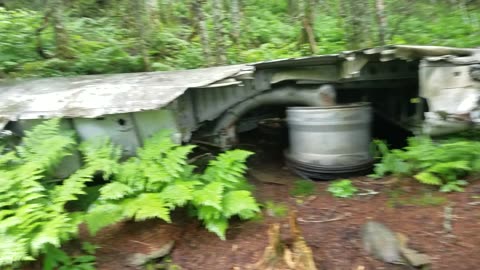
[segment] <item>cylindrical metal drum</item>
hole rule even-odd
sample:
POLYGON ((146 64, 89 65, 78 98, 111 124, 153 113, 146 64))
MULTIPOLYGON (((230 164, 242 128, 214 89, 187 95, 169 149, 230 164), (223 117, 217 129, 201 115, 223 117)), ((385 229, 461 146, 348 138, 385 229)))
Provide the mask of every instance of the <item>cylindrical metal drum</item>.
POLYGON ((372 159, 369 152, 371 139, 370 129, 372 116, 372 110, 368 103, 356 103, 352 104, 323 107, 292 107, 287 109, 287 119, 289 130, 290 149, 286 154, 287 160, 294 169, 299 173, 312 178, 321 178, 326 179, 333 178, 337 175, 342 176, 365 170, 371 167, 372 159))

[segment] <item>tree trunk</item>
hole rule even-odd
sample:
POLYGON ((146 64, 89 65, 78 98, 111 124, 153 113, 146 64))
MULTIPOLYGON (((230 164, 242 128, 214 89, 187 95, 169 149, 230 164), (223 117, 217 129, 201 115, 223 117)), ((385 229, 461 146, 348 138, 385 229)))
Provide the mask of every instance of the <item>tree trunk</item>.
POLYGON ((157 24, 159 20, 159 9, 158 0, 146 0, 145 4, 146 12, 147 15, 150 23, 152 26, 157 24))
POLYGON ((386 40, 388 39, 388 24, 386 15, 385 10, 385 5, 384 0, 376 0, 376 11, 378 26, 379 42, 382 46, 386 44, 386 40))
POLYGON ((240 22, 241 24, 240 7, 240 0, 231 0, 231 7, 232 27, 232 35, 235 43, 239 40, 241 28, 240 22))
POLYGON ((222 65, 226 64, 226 60, 225 37, 225 30, 223 24, 223 6, 221 0, 213 0, 213 11, 212 9, 213 14, 214 28, 215 35, 216 53, 216 65, 222 65))
POLYGON ((304 44, 308 42, 310 48, 311 54, 316 54, 316 43, 314 31, 315 9, 316 5, 315 0, 307 0, 307 2, 304 0, 298 0, 299 8, 299 16, 302 27, 302 32, 300 40, 300 44, 304 44))
POLYGON ((368 38, 368 30, 369 26, 368 19, 368 10, 369 6, 364 1, 352 0, 347 1, 343 2, 343 7, 346 14, 346 20, 344 24, 347 37, 347 45, 349 49, 358 49, 367 46, 368 38))
POLYGON ((205 60, 206 65, 209 66, 212 64, 211 53, 209 38, 206 22, 204 13, 202 5, 202 0, 193 0, 192 5, 192 11, 193 11, 196 22, 195 26, 200 37, 200 40, 202 45, 202 49, 205 60))
MULTIPOLYGON (((294 16, 297 15, 298 11, 298 1, 296 0, 288 0, 288 13, 290 16, 294 16)), ((298 0, 301 1, 303 0, 298 0)))
POLYGON ((47 12, 47 16, 51 16, 51 20, 53 25, 54 31, 56 51, 56 57, 63 59, 73 58, 73 53, 69 46, 69 39, 67 31, 64 25, 63 16, 63 0, 50 0, 46 3, 48 4, 47 12))
POLYGON ((134 16, 135 26, 138 40, 138 44, 141 56, 142 56, 143 68, 144 71, 150 71, 151 65, 148 50, 148 40, 147 42, 149 26, 146 14, 146 9, 145 0, 130 0, 130 5, 132 8, 132 12, 134 16))

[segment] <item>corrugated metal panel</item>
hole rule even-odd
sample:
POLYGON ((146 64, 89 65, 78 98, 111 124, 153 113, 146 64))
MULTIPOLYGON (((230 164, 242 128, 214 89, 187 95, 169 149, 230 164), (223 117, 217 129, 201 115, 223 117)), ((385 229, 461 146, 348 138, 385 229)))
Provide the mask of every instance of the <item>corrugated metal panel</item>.
POLYGON ((163 107, 184 93, 188 88, 205 86, 234 75, 242 70, 246 65, 216 67, 201 69, 166 72, 157 72, 122 74, 81 76, 77 77, 51 78, 0 84, 0 119, 14 120, 19 119, 30 119, 60 117, 76 117, 93 118, 101 115, 122 113, 156 109, 163 107))
POLYGON ((244 81, 242 86, 229 86, 217 88, 196 89, 192 89, 192 99, 195 115, 198 122, 215 119, 216 118, 227 109, 237 103, 260 92, 253 87, 251 81, 244 81))

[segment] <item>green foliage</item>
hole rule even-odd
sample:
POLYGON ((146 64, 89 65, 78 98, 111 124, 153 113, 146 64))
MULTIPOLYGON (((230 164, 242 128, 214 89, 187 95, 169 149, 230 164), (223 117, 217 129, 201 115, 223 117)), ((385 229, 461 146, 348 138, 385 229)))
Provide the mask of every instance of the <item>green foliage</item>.
MULTIPOLYGON (((4 8, 0 8, 0 77, 41 77, 86 74, 134 72, 144 70, 139 42, 139 35, 135 27, 130 1, 104 1, 86 0, 65 2, 64 24, 68 34, 70 48, 73 53, 73 59, 60 59, 55 56, 55 36, 53 27, 49 25, 38 35, 47 59, 38 54, 36 32, 44 22, 45 4, 40 1, 7 1, 4 8)), ((478 32, 479 7, 475 1, 470 1, 464 6, 443 1, 433 5, 424 1, 385 1, 388 24, 386 43, 475 47, 480 43, 478 32)), ((232 64, 302 56, 312 54, 305 44, 299 44, 302 24, 294 1, 281 0, 277 1, 247 0, 241 2, 241 34, 238 40, 226 34, 227 55, 228 63, 232 64)), ((203 54, 196 18, 191 11, 191 1, 176 1, 166 4, 160 2, 156 20, 147 18, 145 40, 152 70, 169 70, 201 67, 211 65, 203 54)), ((362 25, 358 27, 366 30, 365 41, 360 44, 348 44, 351 28, 351 23, 346 10, 338 1, 327 0, 317 3, 313 25, 318 54, 338 53, 351 47, 380 45, 378 41, 378 27, 373 6, 365 5, 366 16, 362 25)), ((205 17, 212 52, 215 45, 211 1, 206 1, 204 5, 205 17)), ((232 31, 232 23, 228 14, 229 5, 225 5, 225 19, 222 23, 227 33, 232 31)))
MULTIPOLYGON (((77 200, 79 195, 83 195, 85 186, 97 171, 110 170, 105 164, 102 154, 94 148, 86 145, 81 149, 90 149, 83 152, 87 164, 75 172, 58 185, 52 186, 48 183, 53 182, 54 178, 53 173, 64 157, 71 155, 77 146, 72 133, 63 131, 60 126, 60 120, 52 119, 38 125, 28 132, 21 145, 12 151, 1 154, 0 159, 0 234, 2 241, 0 245, 0 266, 10 265, 20 261, 32 260, 36 256, 49 251, 53 248, 59 248, 62 243, 76 236, 78 232, 78 225, 83 221, 83 214, 79 212, 69 212, 64 208, 67 203, 77 200)), ((111 155, 107 159, 112 160, 111 155)))
POLYGON ((98 247, 87 242, 82 242, 82 250, 83 254, 74 256, 70 256, 66 253, 60 249, 56 247, 51 245, 47 246, 45 250, 45 254, 43 262, 43 270, 95 270, 96 257, 95 256, 95 251, 98 247))
POLYGON ((327 191, 331 193, 333 196, 341 198, 349 198, 355 195, 355 193, 359 190, 352 184, 351 180, 345 179, 341 179, 343 180, 338 180, 333 182, 328 186, 327 191))
POLYGON ((449 201, 445 197, 439 196, 434 195, 430 192, 425 193, 420 196, 416 195, 407 195, 404 191, 398 190, 394 190, 389 192, 389 198, 387 202, 387 206, 391 207, 391 208, 399 206, 436 206, 443 205, 449 201))
MULTIPOLYGON (((189 145, 178 145, 172 142, 168 133, 162 132, 147 140, 142 148, 137 150, 138 157, 133 157, 118 165, 117 169, 112 172, 111 182, 100 189, 100 196, 98 201, 90 210, 86 218, 87 223, 91 233, 95 233, 104 227, 124 219, 133 219, 137 221, 154 218, 158 218, 171 223, 170 212, 178 207, 193 207, 198 218, 203 221, 208 230, 217 234, 220 238, 225 239, 225 232, 228 227, 228 219, 234 216, 238 216, 243 219, 252 219, 259 211, 259 207, 247 187, 244 175, 247 168, 244 162, 252 153, 241 150, 233 150, 220 154, 216 159, 211 161, 203 174, 193 173, 194 167, 188 164, 188 155, 195 146, 189 145)), ((114 146, 107 144, 102 144, 108 148, 114 146)), ((107 154, 114 150, 106 150, 107 154)))
POLYGON ((316 192, 316 187, 314 182, 309 180, 298 180, 294 182, 292 190, 290 192, 291 195, 296 197, 301 196, 307 196, 314 195, 316 192))
POLYGON ((430 138, 424 137, 415 137, 409 139, 409 145, 403 149, 395 149, 390 151, 386 145, 382 142, 377 142, 378 148, 383 155, 380 163, 376 164, 373 177, 381 177, 387 174, 392 174, 400 176, 412 176, 420 182, 425 184, 432 185, 441 186, 440 190, 446 192, 463 190, 462 186, 466 185, 466 181, 457 179, 471 173, 480 172, 480 142, 476 141, 462 140, 447 140, 439 142, 433 142, 430 138))
POLYGON ((273 217, 285 217, 288 213, 288 206, 282 203, 277 203, 272 201, 268 201, 265 203, 265 207, 267 214, 273 217))

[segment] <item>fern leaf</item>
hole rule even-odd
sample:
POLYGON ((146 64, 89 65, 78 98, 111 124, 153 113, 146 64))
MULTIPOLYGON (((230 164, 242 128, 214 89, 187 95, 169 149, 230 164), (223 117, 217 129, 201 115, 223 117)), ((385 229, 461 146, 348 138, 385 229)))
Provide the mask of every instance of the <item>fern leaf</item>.
POLYGON ((135 198, 125 200, 123 204, 126 217, 127 216, 133 218, 137 221, 149 219, 154 218, 159 218, 167 222, 171 222, 168 205, 163 200, 160 193, 144 193, 135 198))
POLYGON ((26 162, 32 162, 45 169, 50 169, 59 164, 62 159, 71 153, 71 149, 76 143, 71 133, 62 131, 60 125, 60 119, 50 119, 36 126, 31 130, 25 132, 26 136, 23 138, 21 146, 17 147, 17 151, 20 157, 26 162))
POLYGON ((102 138, 100 139, 87 141, 82 143, 79 148, 83 155, 86 166, 94 170, 102 171, 104 179, 110 178, 110 176, 118 171, 118 162, 121 156, 121 148, 113 144, 109 138, 102 138))
POLYGON ((41 231, 33 237, 30 243, 31 249, 34 254, 38 254, 41 249, 48 244, 50 244, 56 247, 60 247, 60 230, 63 224, 64 224, 70 220, 65 220, 63 216, 58 216, 50 221, 45 223, 42 227, 41 231))
POLYGON ((123 219, 124 218, 123 209, 122 205, 112 204, 104 204, 95 206, 90 210, 89 210, 85 218, 90 234, 94 235, 101 229, 105 227, 113 224, 123 219))
POLYGON ((228 222, 226 219, 222 218, 221 219, 209 220, 205 221, 205 225, 208 231, 215 233, 221 240, 226 240, 225 233, 228 227, 228 222))
POLYGON ((194 192, 193 195, 194 200, 192 201, 197 205, 206 206, 210 206, 218 210, 222 210, 222 204, 221 206, 223 192, 224 188, 223 184, 219 182, 212 182, 201 189, 194 192))
POLYGON ((30 256, 28 254, 27 240, 25 239, 15 237, 15 236, 0 234, 1 241, 0 242, 0 266, 7 266, 20 261, 32 260, 34 259, 30 256))
POLYGON ((197 215, 200 220, 212 220, 221 218, 223 216, 221 211, 213 207, 209 206, 200 206, 197 211, 197 215))
POLYGON ((167 186, 162 190, 161 195, 164 200, 172 205, 172 207, 179 206, 183 206, 193 199, 193 187, 192 183, 180 181, 174 183, 167 186))
POLYGON ((472 169, 471 168, 468 163, 470 162, 463 160, 458 160, 460 161, 455 161, 438 163, 429 168, 428 171, 431 172, 441 174, 447 174, 453 170, 465 171, 469 171, 472 169))
POLYGON ((422 183, 432 185, 442 185, 442 181, 440 178, 429 172, 421 172, 413 176, 422 183))
POLYGON ((70 201, 78 200, 78 195, 85 194, 84 188, 86 187, 86 182, 91 181, 95 171, 89 168, 84 169, 80 169, 78 170, 68 178, 60 185, 55 186, 55 187, 51 193, 52 200, 54 205, 56 205, 59 209, 63 209, 64 204, 70 201))
POLYGON ((257 204, 249 191, 240 190, 238 191, 234 191, 228 192, 225 196, 223 200, 223 210, 224 214, 228 219, 232 216, 237 215, 244 219, 248 219, 254 217, 256 212, 260 211, 258 204, 257 204))
POLYGON ((113 182, 107 184, 101 188, 100 189, 100 200, 116 200, 121 199, 133 193, 134 191, 131 187, 127 185, 120 182, 113 182))

